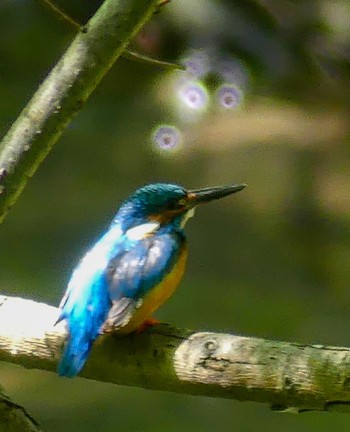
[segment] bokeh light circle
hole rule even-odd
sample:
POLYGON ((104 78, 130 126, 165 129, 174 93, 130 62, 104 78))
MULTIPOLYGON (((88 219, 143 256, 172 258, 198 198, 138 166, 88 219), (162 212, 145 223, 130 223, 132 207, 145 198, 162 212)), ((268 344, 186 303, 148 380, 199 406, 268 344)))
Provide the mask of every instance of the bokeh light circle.
POLYGON ((220 86, 217 91, 217 100, 219 105, 226 109, 233 109, 237 107, 242 101, 243 96, 241 91, 236 87, 231 85, 225 84, 221 86, 220 86))
POLYGON ((182 139, 181 138, 181 133, 178 128, 172 125, 164 125, 164 124, 156 127, 153 132, 152 137, 152 141, 155 146, 159 149, 164 150, 173 150, 177 148, 181 143, 182 139))
POLYGON ((178 92, 178 96, 181 102, 188 108, 193 110, 202 111, 206 109, 208 105, 209 101, 209 95, 207 90, 205 86, 199 82, 195 81, 187 81, 179 88, 178 92))

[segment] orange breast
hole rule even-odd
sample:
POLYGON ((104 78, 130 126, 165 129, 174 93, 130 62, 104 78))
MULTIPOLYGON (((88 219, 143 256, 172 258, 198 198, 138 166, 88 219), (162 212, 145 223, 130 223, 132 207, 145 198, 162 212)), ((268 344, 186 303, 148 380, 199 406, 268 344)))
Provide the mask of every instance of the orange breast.
POLYGON ((131 333, 141 326, 145 320, 151 316, 155 310, 169 298, 175 290, 183 276, 187 259, 187 248, 184 247, 177 262, 172 269, 161 282, 152 288, 143 299, 142 303, 139 308, 135 311, 133 316, 126 326, 119 329, 117 333, 131 333))

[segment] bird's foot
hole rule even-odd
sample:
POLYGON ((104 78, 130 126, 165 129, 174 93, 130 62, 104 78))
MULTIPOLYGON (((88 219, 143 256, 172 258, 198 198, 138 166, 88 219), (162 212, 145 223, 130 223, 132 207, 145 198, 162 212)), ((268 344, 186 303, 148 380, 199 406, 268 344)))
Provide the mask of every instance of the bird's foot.
POLYGON ((142 333, 143 332, 148 328, 153 326, 159 324, 159 320, 151 317, 147 319, 136 329, 135 333, 138 334, 142 333))

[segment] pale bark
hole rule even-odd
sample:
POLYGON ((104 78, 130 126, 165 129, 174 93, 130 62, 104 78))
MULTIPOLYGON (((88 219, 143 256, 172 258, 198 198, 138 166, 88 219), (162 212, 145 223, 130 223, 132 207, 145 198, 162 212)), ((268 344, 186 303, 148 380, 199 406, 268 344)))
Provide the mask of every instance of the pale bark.
MULTIPOLYGON (((210 332, 196 332, 159 325, 142 334, 123 337, 113 334, 102 335, 96 342, 88 362, 81 375, 86 378, 106 382, 182 393, 268 403, 276 410, 292 410, 298 412, 311 410, 326 411, 334 410, 348 411, 350 407, 350 348, 330 347, 319 345, 306 345, 210 332)), ((18 298, 0 297, 0 360, 19 364, 25 367, 55 371, 66 335, 65 324, 54 325, 58 315, 58 309, 48 305, 18 298)))

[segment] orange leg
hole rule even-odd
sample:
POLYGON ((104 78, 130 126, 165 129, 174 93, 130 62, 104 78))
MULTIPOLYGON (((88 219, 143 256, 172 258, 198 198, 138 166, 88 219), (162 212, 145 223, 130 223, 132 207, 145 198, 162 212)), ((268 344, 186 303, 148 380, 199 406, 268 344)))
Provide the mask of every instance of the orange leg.
POLYGON ((135 330, 136 335, 137 334, 139 334, 143 332, 149 327, 159 324, 159 320, 151 317, 147 319, 135 330))

